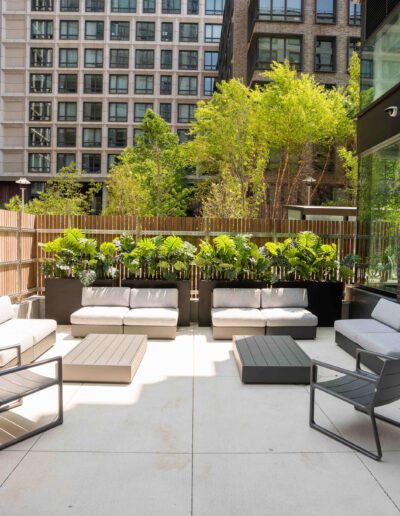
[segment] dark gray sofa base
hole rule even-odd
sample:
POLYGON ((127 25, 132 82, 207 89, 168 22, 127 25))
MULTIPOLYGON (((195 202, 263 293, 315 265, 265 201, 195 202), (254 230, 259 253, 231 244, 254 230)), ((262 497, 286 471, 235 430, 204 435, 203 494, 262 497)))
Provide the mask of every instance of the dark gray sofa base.
MULTIPOLYGON (((56 332, 52 332, 52 333, 30 348, 21 353, 21 365, 29 364, 36 360, 47 351, 55 344, 56 340, 56 332)), ((15 358, 3 366, 0 367, 0 370, 9 368, 18 365, 18 360, 15 358)))
POLYGON ((85 337, 90 334, 123 334, 123 325, 108 325, 86 324, 88 325, 80 324, 71 324, 71 335, 74 337, 85 337))
POLYGON ((150 339, 175 339, 177 330, 176 326, 143 326, 119 325, 121 326, 113 325, 83 325, 73 324, 71 327, 71 335, 78 338, 87 336, 90 334, 121 334, 146 335, 150 339))
POLYGON ((315 326, 300 326, 276 327, 266 326, 266 335, 288 335, 295 339, 315 339, 316 335, 317 327, 315 326))
MULTIPOLYGON (((363 349, 362 347, 353 341, 342 334, 336 330, 335 335, 335 341, 339 347, 351 355, 351 356, 356 357, 356 353, 358 349, 363 349)), ((376 373, 380 375, 382 369, 383 363, 379 358, 372 356, 363 355, 361 360, 364 365, 376 373)))
POLYGON ((235 335, 265 335, 265 326, 259 327, 240 327, 218 326, 212 326, 213 334, 213 338, 219 340, 217 339, 224 340, 230 340, 235 335))

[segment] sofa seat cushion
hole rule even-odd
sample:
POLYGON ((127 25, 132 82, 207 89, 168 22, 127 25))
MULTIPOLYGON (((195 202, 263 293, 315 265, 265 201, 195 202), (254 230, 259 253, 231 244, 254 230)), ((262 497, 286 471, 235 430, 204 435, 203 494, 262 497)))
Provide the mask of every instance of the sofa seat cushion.
POLYGON ((178 308, 178 289, 174 288, 132 288, 130 295, 130 308, 178 308))
POLYGON ((362 333, 358 335, 357 342, 362 348, 368 351, 375 352, 387 355, 396 358, 400 358, 400 333, 391 332, 389 333, 362 333))
POLYGON ((289 308, 267 308, 261 310, 261 314, 267 326, 275 327, 296 326, 308 326, 313 327, 318 325, 318 318, 308 310, 301 308, 287 307, 289 308))
POLYGON ((0 326, 0 328, 4 328, 8 332, 23 335, 31 335, 33 339, 33 343, 37 344, 51 334, 56 331, 57 325, 56 320, 46 319, 12 319, 0 326))
POLYGON ((166 326, 171 327, 177 326, 179 311, 175 308, 136 308, 129 311, 124 318, 124 324, 128 326, 151 326, 162 327, 166 326))
POLYGON ((388 326, 377 321, 373 319, 349 319, 345 320, 341 320, 335 321, 334 326, 335 330, 354 342, 356 343, 358 336, 362 333, 395 333, 395 331, 388 326))
POLYGON ((385 299, 380 299, 372 312, 371 317, 376 320, 392 328, 397 331, 400 331, 400 303, 393 302, 385 299))
POLYGON ((13 331, 4 329, 5 324, 0 326, 0 367, 2 367, 6 364, 12 360, 17 357, 17 350, 14 349, 10 350, 2 351, 1 348, 16 345, 21 345, 21 353, 22 353, 32 347, 34 344, 33 334, 28 333, 17 332, 13 331))
POLYGON ((303 288, 267 288, 261 290, 261 308, 283 308, 288 307, 303 308, 307 308, 308 304, 308 296, 307 289, 303 288))
POLYGON ((4 296, 0 297, 0 324, 1 324, 15 317, 14 311, 9 297, 7 296, 4 296))
POLYGON ((85 287, 82 291, 82 306, 106 306, 129 307, 130 287, 85 287))
POLYGON ((265 327, 265 322, 259 310, 254 308, 215 308, 211 310, 213 326, 226 327, 265 327))
POLYGON ((129 311, 129 307, 103 306, 87 306, 78 310, 71 314, 71 324, 88 325, 115 326, 122 326, 124 317, 129 311))
POLYGON ((260 308, 261 298, 260 289, 244 288, 215 288, 213 291, 213 308, 255 308, 260 308))

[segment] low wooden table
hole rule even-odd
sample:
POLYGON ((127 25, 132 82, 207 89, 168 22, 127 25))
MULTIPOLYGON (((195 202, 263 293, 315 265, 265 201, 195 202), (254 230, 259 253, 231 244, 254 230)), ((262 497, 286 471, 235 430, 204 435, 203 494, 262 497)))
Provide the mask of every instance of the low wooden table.
POLYGON ((311 362, 308 356, 297 344, 291 336, 233 336, 233 349, 235 358, 243 384, 244 383, 281 384, 310 384, 310 366, 311 362))
POLYGON ((72 350, 63 358, 63 381, 76 382, 131 383, 144 355, 147 348, 147 335, 89 334, 72 350))

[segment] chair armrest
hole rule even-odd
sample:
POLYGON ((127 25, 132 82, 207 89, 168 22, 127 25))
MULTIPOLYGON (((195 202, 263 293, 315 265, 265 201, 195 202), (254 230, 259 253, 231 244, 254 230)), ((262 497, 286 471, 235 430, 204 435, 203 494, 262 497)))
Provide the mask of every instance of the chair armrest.
POLYGON ((356 356, 356 364, 357 370, 362 370, 360 366, 361 358, 362 355, 367 355, 372 357, 381 358, 385 360, 395 359, 394 358, 380 353, 369 351, 361 349, 357 349, 356 356))
POLYGON ((32 363, 13 367, 0 372, 0 377, 17 372, 41 366, 53 362, 57 363, 57 380, 62 381, 62 356, 58 356, 42 360, 32 363))
POLYGON ((21 345, 11 345, 13 346, 0 347, 0 352, 3 351, 14 349, 17 349, 17 354, 18 366, 21 366, 21 345))
POLYGON ((351 376, 355 378, 362 379, 370 382, 371 383, 376 383, 379 378, 378 376, 373 376, 369 373, 367 373, 356 371, 352 371, 336 366, 319 361, 315 360, 311 360, 311 383, 317 383, 317 367, 322 367, 343 374, 351 376))

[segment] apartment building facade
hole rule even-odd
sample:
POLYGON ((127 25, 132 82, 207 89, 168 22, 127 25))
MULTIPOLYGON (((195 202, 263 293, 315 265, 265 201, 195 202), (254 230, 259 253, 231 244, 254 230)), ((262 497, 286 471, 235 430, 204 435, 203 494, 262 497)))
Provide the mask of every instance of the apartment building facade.
POLYGON ((15 180, 24 175, 31 181, 31 195, 41 192, 46 181, 62 167, 74 162, 84 171, 86 180, 103 181, 116 157, 128 145, 132 145, 147 108, 151 108, 168 122, 173 130, 184 140, 198 100, 212 96, 216 77, 223 8, 223 0, 0 0, 0 203, 16 192, 15 180))

